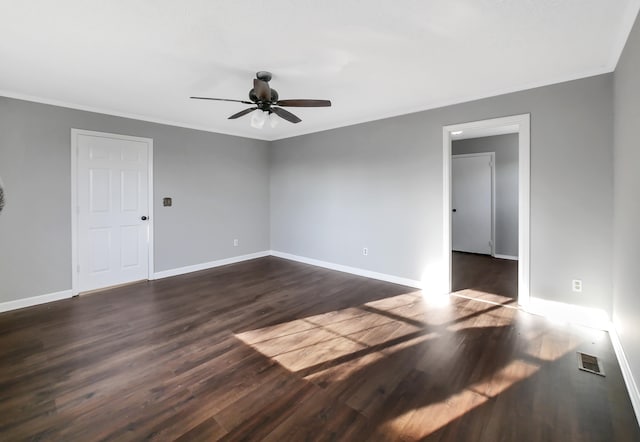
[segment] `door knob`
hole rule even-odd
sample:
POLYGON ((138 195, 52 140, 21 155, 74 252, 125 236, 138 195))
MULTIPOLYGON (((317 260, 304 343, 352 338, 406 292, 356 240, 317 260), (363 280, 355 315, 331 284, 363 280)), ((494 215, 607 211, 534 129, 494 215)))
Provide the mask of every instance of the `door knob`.
POLYGON ((141 219, 142 220, 144 221, 148 219, 148 217, 146 216, 142 216, 141 219))
POLYGON ((452 212, 456 212, 458 210, 456 209, 452 209, 452 212))

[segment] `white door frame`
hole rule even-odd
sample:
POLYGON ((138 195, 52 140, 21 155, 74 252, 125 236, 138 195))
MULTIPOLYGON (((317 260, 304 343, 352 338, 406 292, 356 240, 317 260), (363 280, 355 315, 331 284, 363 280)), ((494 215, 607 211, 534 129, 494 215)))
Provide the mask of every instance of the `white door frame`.
POLYGON ((72 278, 72 295, 76 296, 79 292, 78 275, 78 246, 79 242, 78 221, 79 210, 77 182, 78 182, 78 135, 97 136, 128 141, 143 142, 149 146, 148 165, 148 211, 149 215, 148 230, 148 246, 149 250, 148 263, 148 273, 147 277, 149 280, 153 279, 154 269, 154 238, 153 227, 154 223, 153 198, 153 139, 93 131, 71 128, 71 218, 72 278))
POLYGON ((459 154, 455 155, 451 155, 452 158, 459 158, 485 156, 489 156, 491 163, 491 240, 491 256, 495 256, 495 241, 496 233, 495 235, 496 207, 496 189, 495 185, 496 181, 495 172, 496 165, 495 160, 495 152, 481 152, 483 153, 459 154))
POLYGON ((443 126, 443 254, 444 270, 443 274, 446 279, 444 283, 447 293, 451 293, 452 281, 451 218, 451 172, 452 132, 479 129, 501 128, 507 126, 513 126, 517 128, 519 143, 519 186, 518 233, 518 304, 525 306, 529 304, 530 294, 530 113, 512 116, 443 126))

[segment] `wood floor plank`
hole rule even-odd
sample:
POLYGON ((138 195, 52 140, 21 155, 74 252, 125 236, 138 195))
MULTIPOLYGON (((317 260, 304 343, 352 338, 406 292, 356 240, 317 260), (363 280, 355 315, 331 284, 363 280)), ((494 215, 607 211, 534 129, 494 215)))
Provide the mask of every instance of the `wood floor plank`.
POLYGON ((504 302, 510 299, 516 300, 518 293, 518 260, 495 258, 489 255, 453 251, 452 256, 452 291, 468 295, 475 298, 498 302, 504 302))
POLYGON ((404 440, 457 441, 473 440, 500 441, 640 441, 640 433, 607 332, 559 324, 516 310, 507 292, 518 281, 497 271, 493 262, 465 260, 472 265, 455 284, 465 286, 462 295, 436 301, 413 289, 276 258, 268 257, 180 276, 124 286, 77 298, 0 314, 0 440, 128 441, 151 440, 207 441, 308 440, 383 441, 404 440), (606 378, 577 370, 576 350, 599 356, 605 368, 606 378), (473 289, 472 276, 481 278, 473 289))
POLYGON ((176 438, 176 442, 205 442, 221 440, 227 432, 220 426, 214 418, 209 418, 181 435, 180 437, 176 438))

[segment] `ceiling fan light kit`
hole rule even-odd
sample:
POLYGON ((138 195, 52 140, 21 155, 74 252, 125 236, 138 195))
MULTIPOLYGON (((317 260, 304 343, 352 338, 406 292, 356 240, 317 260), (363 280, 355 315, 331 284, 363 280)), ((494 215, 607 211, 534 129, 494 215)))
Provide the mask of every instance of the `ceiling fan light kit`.
POLYGON ((269 124, 271 128, 274 128, 278 126, 279 124, 279 118, 278 118, 272 113, 270 114, 268 114, 269 120, 269 124))
POLYGON ((259 112, 254 112, 251 117, 250 123, 252 127, 257 129, 261 129, 263 128, 267 118, 266 113, 261 111, 259 112))
POLYGON ((279 121, 276 115, 292 123, 298 123, 302 120, 292 113, 281 107, 330 107, 332 103, 328 100, 295 99, 279 100, 279 93, 268 85, 272 77, 272 73, 265 71, 258 71, 253 82, 254 87, 249 92, 249 101, 219 98, 203 97, 189 97, 193 99, 236 102, 253 105, 253 106, 230 116, 228 119, 236 119, 257 110, 261 111, 253 113, 250 122, 251 126, 257 129, 262 129, 268 119, 270 127, 274 128, 278 125, 279 121))

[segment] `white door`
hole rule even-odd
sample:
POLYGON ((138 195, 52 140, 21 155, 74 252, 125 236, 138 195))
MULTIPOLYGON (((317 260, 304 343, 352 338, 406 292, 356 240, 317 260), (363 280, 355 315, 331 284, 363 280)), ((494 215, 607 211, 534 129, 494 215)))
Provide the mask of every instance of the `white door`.
POLYGON ((151 149, 151 140, 82 131, 73 131, 76 160, 76 199, 77 209, 76 228, 77 264, 76 293, 149 278, 150 232, 149 168, 151 149))
POLYGON ((487 153, 485 154, 453 155, 452 160, 452 247, 453 251, 460 251, 484 254, 492 254, 492 226, 493 174, 493 154, 487 153))

